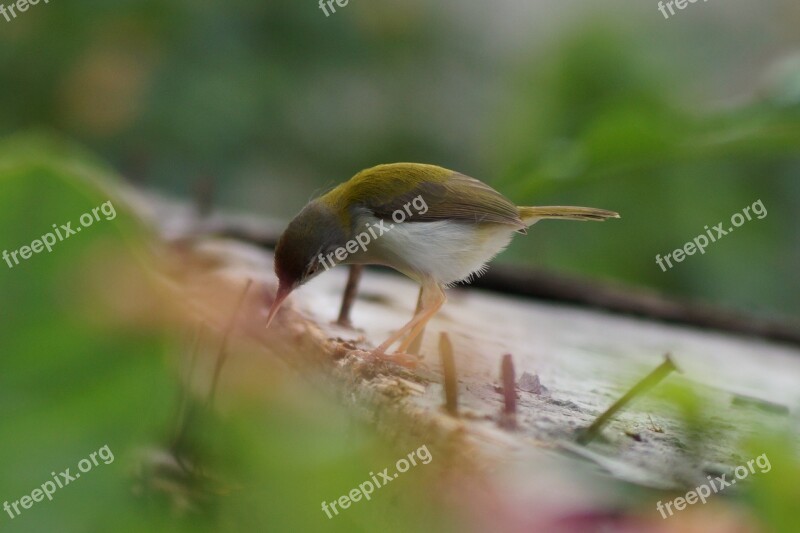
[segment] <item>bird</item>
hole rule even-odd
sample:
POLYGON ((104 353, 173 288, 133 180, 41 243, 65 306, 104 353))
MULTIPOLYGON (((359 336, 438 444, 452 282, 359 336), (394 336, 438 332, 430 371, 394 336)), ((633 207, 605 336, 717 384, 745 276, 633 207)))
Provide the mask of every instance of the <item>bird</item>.
POLYGON ((266 327, 270 325, 282 304, 292 291, 337 264, 370 264, 391 267, 422 286, 420 304, 411 320, 393 333, 370 354, 375 358, 405 364, 416 359, 405 352, 446 301, 445 289, 483 273, 492 259, 507 247, 515 233, 526 234, 528 227, 543 219, 589 220, 598 221, 619 217, 618 213, 604 209, 570 206, 519 206, 482 181, 436 165, 416 163, 394 163, 380 165, 360 171, 350 179, 310 202, 291 220, 277 242, 274 254, 274 268, 278 281, 277 293, 269 311, 266 327), (401 340, 396 353, 388 355, 389 348, 401 340))

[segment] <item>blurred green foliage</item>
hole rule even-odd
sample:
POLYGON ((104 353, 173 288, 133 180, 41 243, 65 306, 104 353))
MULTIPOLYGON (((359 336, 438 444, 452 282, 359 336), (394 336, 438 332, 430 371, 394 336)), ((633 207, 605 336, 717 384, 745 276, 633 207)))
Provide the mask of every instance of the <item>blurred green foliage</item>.
MULTIPOLYGON (((443 7, 421 1, 356 3, 328 18, 312 3, 236 1, 231 3, 124 1, 96 5, 89 2, 53 3, 4 25, 0 38, 0 97, 11 104, 0 108, 0 133, 36 127, 52 128, 93 148, 129 179, 189 197, 200 180, 215 180, 217 204, 288 218, 317 193, 376 163, 405 160, 437 163, 484 179, 521 204, 583 204, 619 210, 624 219, 598 227, 545 222, 526 239, 517 239, 504 260, 656 287, 688 297, 707 299, 761 313, 799 313, 800 265, 798 150, 800 138, 800 61, 794 56, 773 56, 752 71, 758 91, 716 100, 693 101, 686 98, 719 63, 737 64, 726 56, 760 44, 757 27, 741 30, 736 39, 702 19, 686 26, 653 18, 632 23, 615 16, 612 5, 601 16, 593 9, 527 46, 492 45, 492 39, 518 39, 521 32, 481 26, 481 20, 501 21, 503 14, 483 14, 475 6, 443 7), (665 255, 760 198, 770 214, 665 273, 654 263, 656 254, 665 255), (707 35, 717 44, 686 54, 707 35)), ((782 28, 781 2, 767 20, 782 28)), ((507 19, 520 16, 508 5, 507 19)))
MULTIPOLYGON (((115 461, 97 466, 13 519, 0 511, 3 530, 72 532, 113 531, 259 531, 342 531, 379 529, 398 532, 433 527, 444 532, 450 529, 421 487, 429 485, 435 464, 415 467, 415 473, 376 490, 368 505, 356 503, 330 520, 321 509, 322 500, 332 502, 408 452, 382 441, 307 381, 265 378, 263 386, 272 392, 260 402, 239 391, 228 396, 233 416, 222 417, 203 408, 190 421, 178 448, 193 465, 190 476, 163 458, 173 446, 179 400, 184 395, 177 360, 190 355, 173 322, 126 320, 125 306, 148 301, 141 289, 132 295, 123 284, 135 283, 116 272, 125 264, 147 280, 146 232, 107 189, 118 180, 89 157, 60 144, 24 137, 0 144, 0 225, 3 229, 3 248, 13 251, 68 221, 77 229, 80 216, 110 199, 116 207, 117 218, 101 220, 10 269, 4 261, 0 270, 0 350, 4 354, 0 381, 0 455, 4 471, 0 479, 0 502, 18 500, 67 468, 77 474, 77 463, 107 444, 115 461)), ((236 351, 227 367, 236 366, 236 351)), ((209 344, 217 347, 220 339, 209 339, 209 344)))
MULTIPOLYGON (((669 91, 675 84, 669 73, 652 68, 631 48, 632 38, 602 26, 581 27, 547 62, 538 61, 523 72, 518 97, 511 100, 517 128, 497 158, 506 169, 500 186, 519 202, 535 197, 539 203, 575 203, 610 207, 622 213, 622 221, 599 228, 558 225, 532 234, 532 239, 517 241, 514 257, 521 262, 527 257, 543 257, 542 263, 590 275, 603 275, 671 290, 686 297, 712 299, 753 312, 776 310, 796 314, 800 308, 794 295, 800 288, 800 256, 798 234, 800 223, 796 207, 800 191, 797 174, 800 169, 800 99, 767 98, 731 109, 695 112, 677 106, 669 91), (730 217, 759 200, 766 206, 767 218, 748 222, 706 249, 665 272, 655 262, 656 255, 666 255, 722 221, 726 230, 731 227, 730 217)), ((775 80, 771 95, 783 94, 795 82, 792 77, 775 80)))

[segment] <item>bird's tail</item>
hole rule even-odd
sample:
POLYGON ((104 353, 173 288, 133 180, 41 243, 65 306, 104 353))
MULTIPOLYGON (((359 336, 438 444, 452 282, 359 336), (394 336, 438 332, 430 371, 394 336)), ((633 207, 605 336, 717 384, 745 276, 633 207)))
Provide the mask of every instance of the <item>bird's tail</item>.
POLYGON ((519 211, 520 217, 527 227, 542 219, 562 219, 587 221, 585 220, 603 221, 609 218, 619 218, 619 214, 615 212, 602 209, 594 208, 570 206, 538 206, 534 207, 519 207, 519 211))

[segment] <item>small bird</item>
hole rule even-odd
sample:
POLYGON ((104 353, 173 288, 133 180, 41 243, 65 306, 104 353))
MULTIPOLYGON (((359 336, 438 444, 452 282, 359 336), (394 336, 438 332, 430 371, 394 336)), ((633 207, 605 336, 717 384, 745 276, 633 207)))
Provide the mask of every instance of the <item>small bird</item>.
POLYGON ((514 233, 527 233, 526 228, 543 219, 602 220, 620 217, 617 213, 601 209, 569 206, 519 207, 485 183, 457 172, 433 165, 412 163, 396 163, 376 166, 362 171, 324 195, 312 201, 291 221, 279 240, 275 250, 275 272, 279 281, 279 287, 267 320, 268 327, 282 303, 293 290, 336 264, 375 264, 391 267, 422 285, 421 305, 413 318, 372 352, 374 357, 397 362, 407 362, 410 356, 404 353, 446 300, 444 288, 484 272, 488 262, 508 245, 514 233), (388 356, 387 350, 401 338, 397 353, 388 356))

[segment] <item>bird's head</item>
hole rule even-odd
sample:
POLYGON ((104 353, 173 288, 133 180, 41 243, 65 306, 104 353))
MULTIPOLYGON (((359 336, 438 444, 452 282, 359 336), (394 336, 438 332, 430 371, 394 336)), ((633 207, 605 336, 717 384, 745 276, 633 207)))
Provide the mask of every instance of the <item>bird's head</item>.
POLYGON ((270 310, 267 322, 268 327, 281 304, 294 289, 308 281, 332 265, 322 262, 321 258, 344 244, 347 240, 345 222, 332 207, 319 200, 315 200, 308 204, 290 223, 280 238, 275 249, 274 268, 279 281, 278 292, 270 310))

